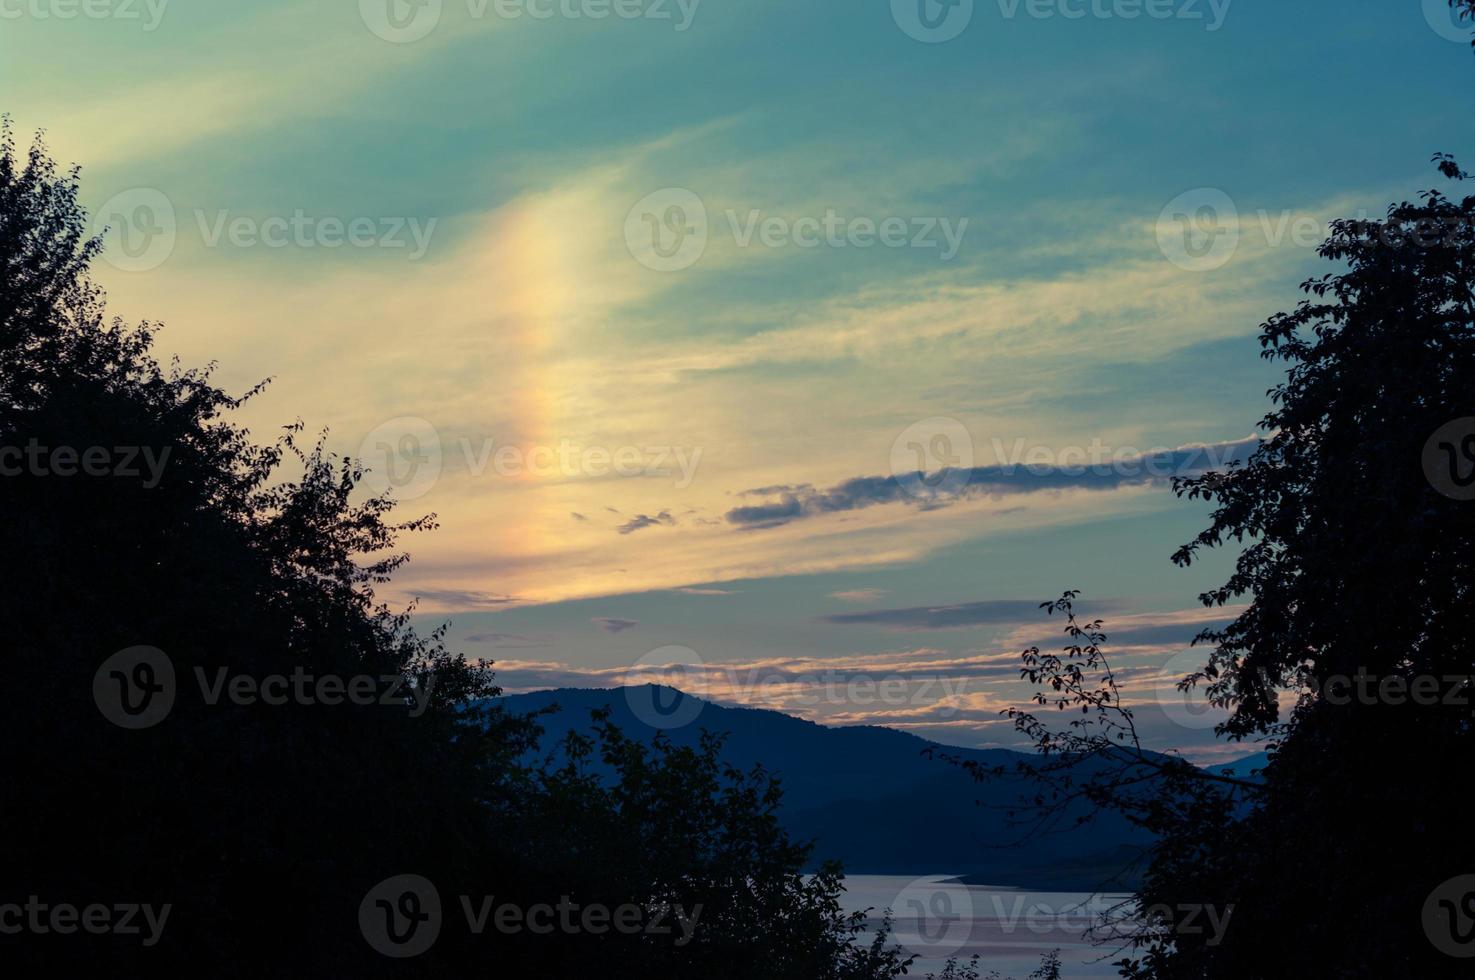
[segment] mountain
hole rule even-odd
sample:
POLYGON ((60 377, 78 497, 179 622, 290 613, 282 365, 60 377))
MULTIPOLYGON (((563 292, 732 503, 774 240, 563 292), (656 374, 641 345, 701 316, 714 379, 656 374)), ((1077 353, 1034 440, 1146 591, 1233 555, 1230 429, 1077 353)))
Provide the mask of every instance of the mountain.
POLYGON ((1246 779, 1258 778, 1258 772, 1266 767, 1269 763, 1269 752, 1260 752, 1234 761, 1221 766, 1214 766, 1208 767, 1212 772, 1223 773, 1246 779))
POLYGON ((851 874, 956 875, 991 884, 1062 890, 1121 889, 1134 883, 1130 876, 1118 877, 1147 837, 1114 814, 1104 814, 1086 829, 1052 839, 1046 858, 1018 846, 1025 829, 1004 812, 1035 787, 1015 781, 978 783, 956 766, 924 754, 929 749, 988 765, 1009 764, 1026 756, 1006 750, 978 750, 944 746, 904 732, 874 726, 828 727, 771 710, 719 705, 670 688, 644 686, 608 689, 566 689, 509 695, 500 700, 514 713, 557 709, 539 719, 545 730, 541 751, 554 751, 568 730, 589 731, 591 709, 609 708, 612 722, 631 736, 647 742, 658 730, 648 723, 654 703, 670 714, 697 714, 694 722, 665 732, 676 745, 694 745, 703 729, 727 735, 722 758, 742 770, 761 763, 780 778, 785 792, 780 818, 796 837, 815 840, 814 860, 839 859, 851 874))

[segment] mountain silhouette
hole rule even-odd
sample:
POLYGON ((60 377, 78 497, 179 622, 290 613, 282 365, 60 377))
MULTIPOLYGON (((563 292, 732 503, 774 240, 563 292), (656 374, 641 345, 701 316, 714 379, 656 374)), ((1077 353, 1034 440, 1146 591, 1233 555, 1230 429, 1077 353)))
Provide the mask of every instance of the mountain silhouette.
MULTIPOLYGON (((545 730, 539 750, 562 762, 559 744, 569 731, 590 732, 590 711, 608 708, 611 722, 637 741, 647 741, 661 731, 677 745, 696 745, 703 730, 726 735, 722 756, 725 762, 743 770, 759 764, 778 775, 785 790, 779 819, 796 838, 816 840, 813 862, 840 859, 848 874, 953 874, 976 882, 1044 889, 1120 889, 1136 880, 1127 866, 1150 836, 1113 813, 1098 817, 1088 851, 1061 854, 1047 864, 1015 844, 1023 835, 1022 817, 1010 817, 1009 808, 1040 787, 1010 778, 980 783, 930 751, 991 766, 1011 764, 1027 756, 1005 749, 970 749, 947 746, 898 730, 874 726, 829 727, 772 710, 722 705, 668 687, 642 685, 607 689, 561 689, 508 695, 501 700, 511 713, 550 711, 539 719, 545 730), (696 717, 691 722, 664 730, 651 723, 655 703, 672 718, 696 717)), ((1090 808, 1084 805, 1071 817, 1088 815, 1090 808)))

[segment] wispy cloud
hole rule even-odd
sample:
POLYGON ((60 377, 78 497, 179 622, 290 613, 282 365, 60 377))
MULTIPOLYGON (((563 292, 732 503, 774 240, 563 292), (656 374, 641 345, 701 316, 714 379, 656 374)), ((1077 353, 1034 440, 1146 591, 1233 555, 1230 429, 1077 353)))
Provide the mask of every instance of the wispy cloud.
POLYGON ((862 588, 858 589, 845 590, 828 593, 829 597, 843 601, 860 603, 877 601, 888 594, 888 590, 877 588, 862 588))
POLYGON ((516 597, 482 592, 453 589, 416 589, 416 597, 436 607, 465 610, 480 610, 501 608, 519 602, 516 597))
MULTIPOLYGON (((771 709, 830 725, 885 725, 959 745, 1020 745, 1005 714, 1009 708, 1026 706, 1033 689, 1021 677, 1021 652, 1027 645, 1053 649, 1063 643, 1058 622, 1052 624, 1034 602, 1019 601, 885 611, 904 623, 921 622, 925 628, 947 629, 954 619, 1018 624, 986 649, 957 654, 931 645, 861 655, 759 657, 713 662, 586 666, 551 661, 503 660, 496 666, 498 681, 509 692, 562 688, 610 689, 651 683, 667 685, 716 703, 771 709)), ((1197 608, 1149 613, 1124 613, 1115 601, 1076 606, 1088 616, 1106 612, 1110 659, 1123 693, 1122 705, 1132 709, 1148 746, 1166 749, 1188 745, 1190 758, 1209 760, 1235 756, 1214 744, 1211 714, 1193 713, 1210 721, 1183 728, 1183 698, 1175 686, 1184 671, 1187 644, 1198 630, 1237 614, 1241 607, 1197 608)))
POLYGON ((677 522, 668 510, 664 510, 653 516, 640 513, 617 527, 618 533, 625 535, 647 528, 665 526, 675 526, 677 522))
POLYGON ((481 632, 468 635, 464 638, 466 642, 478 644, 490 645, 510 649, 527 649, 552 646, 551 638, 544 637, 540 638, 513 633, 489 632, 481 632))
MULTIPOLYGON (((1034 465, 1006 463, 963 469, 945 469, 929 474, 918 472, 899 475, 856 477, 822 490, 808 485, 765 489, 769 492, 777 491, 777 500, 732 508, 725 515, 729 523, 748 528, 772 528, 803 518, 856 510, 883 504, 902 503, 931 508, 947 506, 959 500, 1077 489, 1102 490, 1169 481, 1174 476, 1194 476, 1247 458, 1260 440, 1252 437, 1209 445, 1184 446, 1173 450, 1088 465, 1034 465)), ((764 489, 744 494, 764 494, 764 489)))
MULTIPOLYGON (((876 626, 899 632, 964 629, 987 625, 1014 624, 1037 621, 1043 617, 1039 602, 1032 600, 987 600, 962 604, 911 607, 826 615, 820 618, 822 622, 838 625, 857 625, 876 626)), ((1122 607, 1122 603, 1095 601, 1079 604, 1079 608, 1092 614, 1122 607)))

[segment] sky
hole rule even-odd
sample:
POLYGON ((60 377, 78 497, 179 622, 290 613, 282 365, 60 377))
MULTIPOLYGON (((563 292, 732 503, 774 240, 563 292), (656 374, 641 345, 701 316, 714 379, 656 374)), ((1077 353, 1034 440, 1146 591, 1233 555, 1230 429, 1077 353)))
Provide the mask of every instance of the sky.
POLYGON ((23 140, 40 127, 55 158, 82 166, 84 199, 108 247, 95 272, 120 317, 164 323, 159 345, 236 391, 273 379, 240 416, 261 440, 297 419, 370 467, 366 491, 392 490, 406 519, 434 511, 440 527, 404 541, 414 559, 382 597, 449 628, 453 647, 492 661, 507 690, 664 680, 719 700, 770 707, 833 724, 888 724, 954 745, 1016 745, 1003 710, 1028 698, 1016 671, 1022 646, 1058 644, 1060 624, 1037 604, 1078 588, 1087 614, 1100 617, 1149 746, 1216 762, 1256 750, 1215 741, 1216 718, 1171 685, 1206 658, 1188 639, 1234 614, 1196 602, 1231 569, 1232 552, 1179 569, 1168 558, 1207 523, 1207 506, 1175 498, 1167 481, 1247 454, 1278 370, 1258 357, 1258 324, 1296 301, 1330 217, 1372 214, 1439 182, 1428 158, 1438 150, 1473 160, 1468 98, 1475 57, 1440 0, 1352 0, 1334 5, 1238 0, 360 0, 230 3, 203 0, 0 0, 0 103, 23 140))

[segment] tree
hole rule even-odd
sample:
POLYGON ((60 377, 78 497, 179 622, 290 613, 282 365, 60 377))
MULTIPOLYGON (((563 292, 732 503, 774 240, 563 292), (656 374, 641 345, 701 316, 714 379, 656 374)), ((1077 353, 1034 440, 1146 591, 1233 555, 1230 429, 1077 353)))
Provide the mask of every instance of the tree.
MULTIPOLYGON (((886 944, 887 926, 862 947, 865 915, 841 912, 842 875, 832 863, 810 877, 794 873, 809 861, 810 848, 790 840, 776 817, 782 794, 778 781, 760 767, 745 773, 721 762, 721 736, 704 732, 698 746, 677 746, 660 734, 648 746, 629 738, 608 721, 608 711, 595 711, 592 736, 570 732, 562 749, 563 765, 540 774, 541 789, 517 826, 516 835, 536 857, 542 874, 563 889, 575 882, 581 895, 601 896, 611 907, 635 896, 657 896, 661 907, 700 910, 699 926, 684 947, 646 936, 629 938, 645 948, 630 976, 874 978, 900 976, 911 959, 886 944), (601 780, 589 763, 597 755, 613 776, 601 780)), ((594 955, 580 958, 570 943, 570 964, 595 961, 594 955)), ((590 940, 609 952, 609 940, 590 936, 590 940)))
MULTIPOLYGON (((1220 924, 1233 912, 1212 902, 1216 894, 1195 879, 1198 857, 1234 825, 1237 813, 1257 801, 1264 788, 1257 780, 1201 769, 1177 756, 1150 751, 1143 745, 1133 712, 1104 651, 1107 638, 1100 620, 1080 623, 1073 608, 1079 592, 1071 591, 1040 606, 1050 615, 1063 614, 1066 643, 1057 654, 1032 646, 1022 652, 1021 678, 1036 686, 1031 709, 1011 708, 1004 712, 1038 757, 994 766, 941 754, 980 781, 1015 782, 1023 795, 1003 810, 1019 826, 1021 840, 1033 846, 1043 863, 1058 859, 1072 842, 1089 836, 1101 814, 1113 812, 1149 832, 1155 843, 1125 858, 1116 874, 1100 886, 1111 891, 1136 886, 1136 894, 1106 910, 1090 932, 1099 943, 1120 952, 1145 950, 1150 961, 1172 953, 1180 966, 1193 960, 1195 948, 1220 941, 1220 924), (1062 728, 1046 720, 1051 711, 1071 720, 1062 728)), ((1141 966, 1128 956, 1117 962, 1129 976, 1196 976, 1191 967, 1172 974, 1141 973, 1141 966)))
MULTIPOLYGON (((1402 663, 1429 670, 1462 666, 1458 623, 1469 580, 1461 548, 1469 543, 1470 525, 1464 502, 1441 492, 1425 469, 1440 461, 1425 458, 1438 429, 1475 411, 1468 385, 1475 373, 1475 300, 1471 296, 1474 198, 1455 203, 1430 190, 1421 204, 1396 205, 1382 222, 1337 221, 1319 254, 1350 268, 1309 281, 1302 288, 1316 298, 1266 322, 1261 334, 1264 357, 1288 362, 1288 379, 1269 394, 1276 407, 1261 423, 1269 435, 1243 467, 1178 482, 1180 495, 1217 502, 1211 526, 1173 556, 1186 566, 1200 549, 1249 540, 1228 584, 1201 597, 1205 605, 1222 605, 1235 595, 1252 594, 1255 602, 1227 628, 1201 637, 1216 647, 1205 678, 1212 701, 1234 710, 1225 730, 1239 736, 1272 728, 1279 715, 1276 691, 1285 686, 1314 689, 1329 676, 1365 667, 1380 674, 1402 663)), ((1440 156, 1440 169, 1453 180, 1467 177, 1452 161, 1440 156)))
MULTIPOLYGON (((1043 757, 1014 771, 973 769, 978 779, 1024 775, 1048 788, 1020 805, 1042 855, 1058 852, 1050 833, 1085 833, 1083 821, 1061 822, 1079 799, 1121 813, 1157 834, 1128 914, 1147 912, 1103 931, 1134 952, 1119 962, 1125 977, 1191 978, 1455 976, 1462 963, 1438 950, 1421 910, 1439 884, 1470 870, 1461 852, 1472 738, 1469 697, 1475 658, 1466 628, 1475 606, 1475 518, 1475 196, 1453 200, 1433 189, 1375 221, 1336 220, 1319 254, 1339 269, 1304 283, 1309 299, 1262 325, 1262 356, 1287 363, 1286 379, 1271 391, 1263 441, 1244 464, 1174 483, 1177 494, 1214 504, 1210 525, 1172 557, 1186 566, 1205 548, 1241 546, 1230 581, 1200 597, 1211 608, 1248 596, 1249 604, 1229 625, 1196 638, 1211 648, 1206 667, 1179 684, 1231 712, 1220 735, 1267 740, 1271 759, 1258 780, 1208 771, 1144 751, 1107 658, 1101 622, 1077 623, 1071 591, 1045 608, 1065 615, 1068 641, 1061 654, 1024 651, 1021 676, 1040 686, 1034 704, 1070 713, 1062 731, 1026 710, 1008 712, 1043 757), (1177 911, 1215 910, 1226 930, 1188 929, 1177 911)), ((1451 158, 1436 155, 1437 168, 1453 182, 1469 179, 1451 158)))
POLYGON ((78 171, 59 174, 39 141, 20 159, 6 124, 0 127, 0 537, 8 706, 0 720, 0 906, 170 907, 156 943, 116 932, 58 931, 47 917, 0 937, 6 969, 16 975, 109 972, 219 975, 445 975, 492 968, 513 975, 875 979, 898 975, 906 963, 881 935, 859 946, 859 920, 838 912, 839 869, 806 877, 807 848, 789 839, 772 816, 780 788, 763 774, 722 771, 714 741, 696 752, 636 745, 606 726, 598 746, 620 775, 610 786, 529 762, 539 733, 535 719, 506 714, 489 671, 444 647, 444 627, 422 636, 373 594, 406 560, 397 537, 434 526, 434 517, 392 523, 388 497, 363 497, 359 463, 334 457, 293 422, 264 446, 229 418, 258 388, 236 397, 213 385, 209 371, 160 366, 151 353, 157 326, 112 321, 86 267, 100 249, 77 202, 78 171), (689 945, 669 933, 473 932, 456 922, 479 897, 665 911, 706 907, 689 945), (392 959, 373 949, 367 923, 402 906, 374 889, 407 872, 433 884, 444 899, 442 936, 416 958, 392 959), (124 706, 144 711, 173 697, 166 715, 136 727, 124 706), (294 695, 272 704, 271 678, 292 679, 294 695), (344 700, 345 687, 368 680, 368 700, 344 700), (236 680, 261 685, 259 697, 234 697, 236 680))
MULTIPOLYGON (((1258 959, 1255 947, 1285 933, 1271 905, 1314 908, 1329 895, 1347 896, 1349 906, 1311 918, 1316 938, 1290 958, 1351 977, 1448 973, 1455 962, 1434 952, 1417 914, 1430 890, 1461 869, 1436 842, 1460 840, 1463 787, 1457 768, 1470 758, 1472 731, 1467 703, 1475 659, 1466 630, 1475 597, 1470 555, 1475 526, 1463 488, 1472 474, 1475 425, 1475 196, 1453 200, 1432 189, 1417 203, 1396 204, 1381 221, 1336 221, 1319 253, 1342 268, 1303 284, 1310 298, 1262 327, 1263 356, 1288 363, 1286 380, 1269 393, 1274 407, 1261 424, 1269 435, 1243 467, 1179 482, 1179 494, 1215 503, 1211 525, 1173 557, 1186 565, 1203 549, 1247 541, 1227 584, 1200 597, 1209 606, 1248 594, 1252 602, 1230 625, 1199 637, 1213 648, 1207 668, 1186 683, 1207 682, 1207 698, 1232 712, 1222 731, 1233 738, 1268 734, 1278 748, 1267 770, 1264 799, 1204 870, 1240 907, 1229 940, 1213 954, 1211 976, 1227 976, 1258 959), (1432 704, 1408 695, 1414 684, 1433 684, 1441 692, 1432 704), (1255 857, 1249 874, 1234 870, 1236 845, 1255 857), (1371 677, 1374 694, 1342 689, 1371 677), (1308 950, 1334 950, 1330 961, 1308 950), (1415 839, 1436 846, 1405 849, 1415 839)), ((1451 158, 1437 154, 1438 169, 1453 182, 1469 179, 1451 158)))
MULTIPOLYGON (((1475 0, 1448 0, 1450 7, 1456 10, 1462 18, 1466 18, 1475 21, 1475 0)), ((1472 39, 1472 47, 1475 47, 1475 39, 1472 39)))
POLYGON ((495 693, 491 678, 374 600, 372 589, 406 559, 392 550, 397 533, 430 527, 429 519, 390 525, 387 499, 351 500, 362 469, 299 443, 300 423, 262 447, 225 417, 243 402, 212 385, 209 372, 162 368, 150 355, 155 327, 107 320, 101 291, 85 277, 99 248, 77 203, 77 172, 59 175, 38 141, 21 164, 7 125, 0 141, 0 424, 5 472, 0 479, 0 551, 5 561, 6 672, 18 691, 3 721, 4 808, 0 815, 6 892, 55 902, 170 903, 169 942, 147 949, 123 939, 27 934, 11 942, 18 964, 86 962, 102 947, 119 962, 147 965, 214 963, 221 972, 247 972, 262 956, 301 954, 307 963, 356 956, 363 943, 334 926, 363 894, 365 858, 391 850, 397 860, 429 868, 445 864, 457 844, 488 832, 497 808, 515 798, 520 774, 509 764, 532 733, 527 721, 464 706, 495 693), (191 684, 204 677, 293 675, 437 680, 381 705, 211 704, 191 684), (176 673, 178 697, 166 721, 147 730, 125 731, 112 724, 94 701, 94 678, 111 654, 144 644, 164 652, 176 673))

